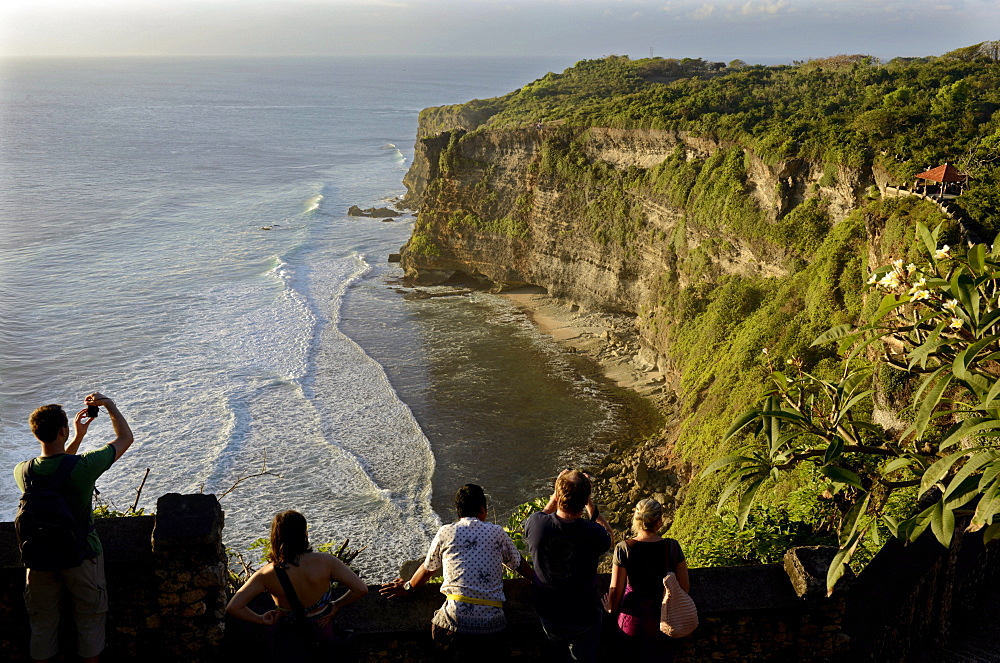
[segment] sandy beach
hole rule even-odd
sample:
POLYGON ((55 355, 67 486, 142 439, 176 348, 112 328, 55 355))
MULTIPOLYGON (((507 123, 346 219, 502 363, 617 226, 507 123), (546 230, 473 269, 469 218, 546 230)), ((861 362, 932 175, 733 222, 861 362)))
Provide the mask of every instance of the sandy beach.
POLYGON ((664 392, 665 376, 654 369, 642 366, 638 360, 639 347, 633 319, 629 316, 579 311, 547 295, 541 287, 527 287, 505 292, 501 294, 523 311, 538 329, 562 345, 569 351, 586 355, 598 364, 606 376, 621 388, 630 389, 655 401, 664 392))

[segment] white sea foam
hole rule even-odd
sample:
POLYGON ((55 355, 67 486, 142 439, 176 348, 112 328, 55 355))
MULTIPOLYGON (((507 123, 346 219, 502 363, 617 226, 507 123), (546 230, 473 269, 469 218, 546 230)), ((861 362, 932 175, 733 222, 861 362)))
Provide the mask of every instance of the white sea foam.
POLYGON ((317 194, 309 199, 306 204, 306 213, 308 213, 317 210, 324 199, 324 196, 321 194, 317 194))

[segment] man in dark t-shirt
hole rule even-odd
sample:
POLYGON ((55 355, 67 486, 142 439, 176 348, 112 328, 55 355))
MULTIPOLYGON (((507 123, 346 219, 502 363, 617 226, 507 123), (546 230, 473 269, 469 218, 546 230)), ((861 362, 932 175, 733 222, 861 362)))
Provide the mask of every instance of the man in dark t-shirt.
MULTIPOLYGON (((112 400, 95 391, 85 398, 87 406, 103 407, 108 414, 115 436, 112 442, 100 448, 81 455, 70 472, 65 493, 68 505, 81 530, 87 531, 87 556, 79 566, 56 571, 27 568, 25 597, 31 629, 30 654, 33 661, 46 661, 58 652, 60 595, 65 591, 73 601, 78 640, 77 650, 84 663, 96 663, 105 645, 105 626, 107 607, 107 594, 101 543, 93 527, 93 511, 92 498, 96 481, 133 443, 133 435, 127 422, 112 400)), ((74 440, 68 444, 69 426, 67 416, 60 405, 47 405, 36 409, 29 417, 29 426, 41 445, 41 455, 17 465, 14 470, 15 482, 23 492, 25 464, 29 464, 32 475, 43 477, 52 476, 67 456, 75 455, 92 420, 85 408, 74 416, 74 440)))
POLYGON ((555 489, 543 512, 532 514, 525 522, 524 529, 527 546, 532 558, 537 579, 534 589, 536 608, 551 648, 551 660, 580 661, 595 661, 600 637, 602 613, 597 575, 598 559, 612 546, 611 530, 592 500, 592 484, 589 476, 577 470, 564 470, 556 480, 555 489), (582 519, 585 510, 591 520, 582 519))

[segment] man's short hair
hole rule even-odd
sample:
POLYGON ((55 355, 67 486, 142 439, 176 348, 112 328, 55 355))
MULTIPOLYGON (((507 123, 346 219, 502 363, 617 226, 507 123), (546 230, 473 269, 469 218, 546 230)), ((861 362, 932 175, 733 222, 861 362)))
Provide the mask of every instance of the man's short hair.
POLYGON ((466 484, 457 491, 455 499, 456 510, 459 517, 477 517, 481 509, 487 507, 487 500, 484 492, 481 486, 473 484, 466 484))
POLYGON ((591 495, 592 487, 590 479, 583 473, 577 470, 572 470, 557 478, 555 490, 559 508, 568 513, 577 513, 582 512, 591 495))
POLYGON ((55 404, 48 404, 40 407, 33 411, 29 417, 29 425, 35 437, 45 444, 54 442, 62 429, 68 427, 68 418, 61 405, 55 404))

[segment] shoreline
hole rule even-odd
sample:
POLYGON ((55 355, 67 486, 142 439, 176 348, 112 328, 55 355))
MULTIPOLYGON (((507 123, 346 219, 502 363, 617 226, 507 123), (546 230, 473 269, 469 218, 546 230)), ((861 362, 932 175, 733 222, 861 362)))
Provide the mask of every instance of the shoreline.
POLYGON ((621 395, 626 411, 623 415, 623 436, 610 442, 609 452, 596 467, 587 469, 595 475, 595 489, 610 525, 622 533, 630 529, 632 509, 639 499, 651 497, 663 504, 665 524, 669 524, 691 476, 691 466, 678 460, 672 451, 676 418, 673 411, 676 398, 667 376, 656 370, 649 370, 640 365, 638 336, 633 318, 627 315, 580 310, 549 295, 542 287, 527 286, 498 294, 522 311, 539 332, 552 338, 569 354, 581 357, 621 395))

